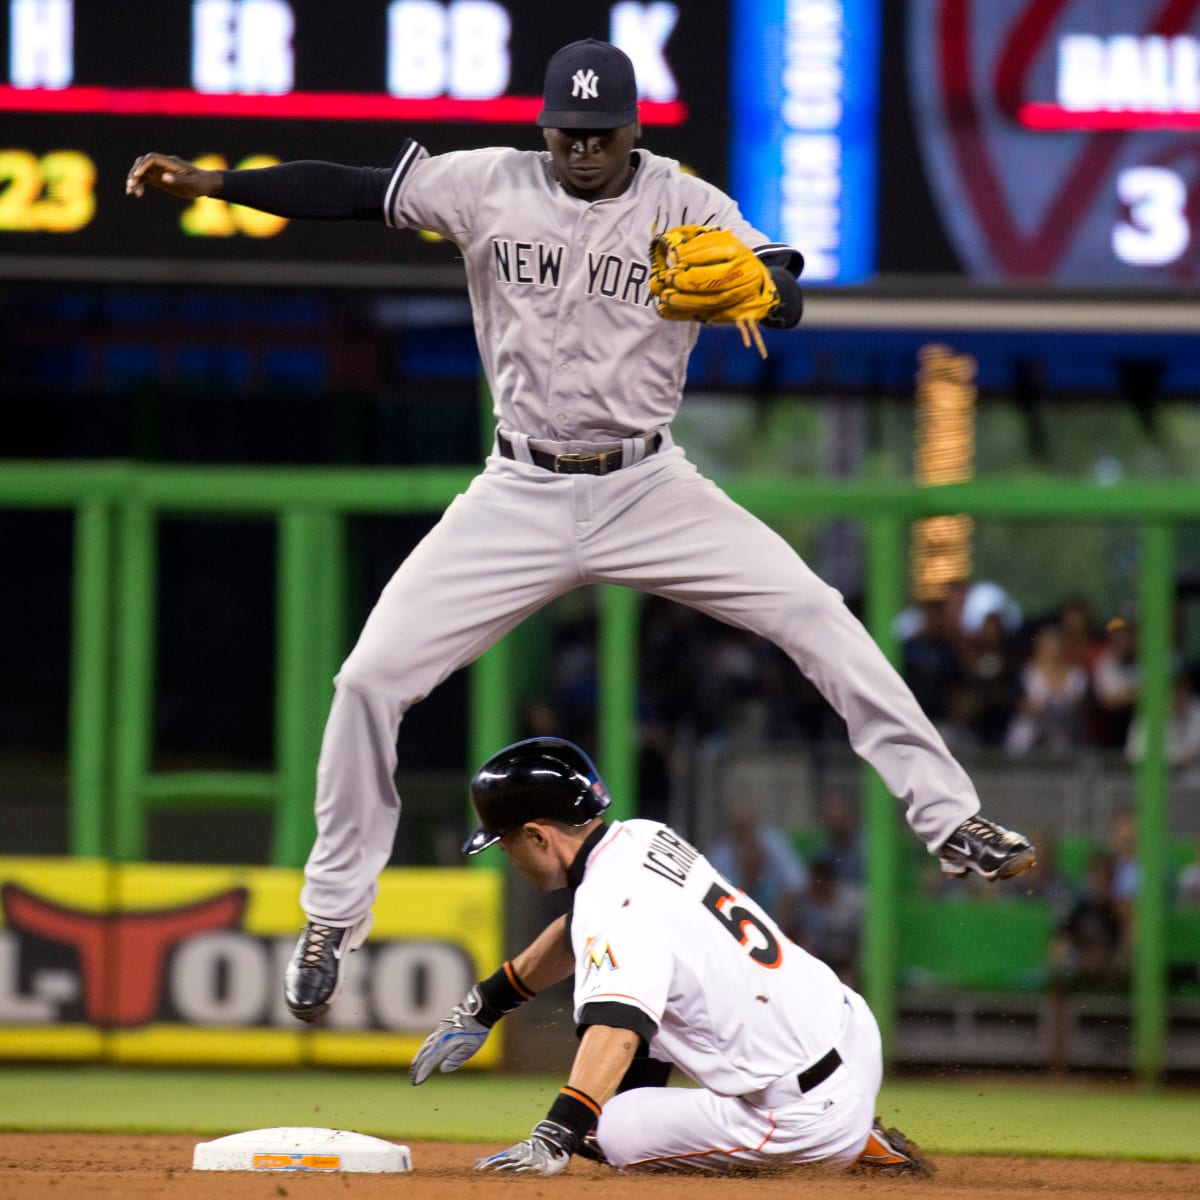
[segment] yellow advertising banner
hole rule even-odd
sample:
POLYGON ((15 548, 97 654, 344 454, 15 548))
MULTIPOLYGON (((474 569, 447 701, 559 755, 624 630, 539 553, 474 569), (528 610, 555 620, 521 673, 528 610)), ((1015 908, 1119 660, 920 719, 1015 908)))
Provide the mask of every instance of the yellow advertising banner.
POLYGON ((102 995, 108 984, 106 915, 110 906, 111 875, 108 863, 98 860, 46 858, 0 858, 0 1057, 22 1059, 97 1059, 105 1053, 103 1028, 88 1018, 89 996, 102 995))
MULTIPOLYGON (((282 977, 304 919, 297 905, 300 873, 283 869, 165 864, 121 865, 65 859, 0 859, 0 1057, 98 1059, 130 1063, 264 1065, 332 1064, 407 1065, 424 1037, 476 979, 494 969, 502 955, 502 884, 496 872, 425 869, 389 870, 381 875, 374 930, 365 946, 347 959, 339 997, 329 1014, 310 1027, 289 1014, 282 997, 282 977)), ((498 1062, 502 1042, 493 1036, 472 1062, 482 1068, 498 1062)))

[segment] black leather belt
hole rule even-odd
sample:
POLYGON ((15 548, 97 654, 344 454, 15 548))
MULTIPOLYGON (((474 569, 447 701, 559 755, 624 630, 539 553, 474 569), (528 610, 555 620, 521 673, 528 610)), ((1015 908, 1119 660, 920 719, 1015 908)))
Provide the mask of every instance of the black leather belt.
POLYGON ((822 1058, 805 1070, 799 1073, 797 1077, 797 1082, 802 1093, 806 1093, 812 1090, 828 1079, 841 1064, 842 1060, 836 1049, 831 1049, 822 1058))
MULTIPOLYGON (((569 453, 556 455, 531 448, 529 450, 533 463, 539 467, 556 473, 571 474, 603 475, 619 469, 625 464, 622 448, 590 454, 569 453)), ((517 456, 510 440, 501 431, 497 436, 498 448, 503 457, 515 460, 517 456)), ((646 457, 656 453, 662 444, 661 434, 655 433, 644 438, 646 457)))

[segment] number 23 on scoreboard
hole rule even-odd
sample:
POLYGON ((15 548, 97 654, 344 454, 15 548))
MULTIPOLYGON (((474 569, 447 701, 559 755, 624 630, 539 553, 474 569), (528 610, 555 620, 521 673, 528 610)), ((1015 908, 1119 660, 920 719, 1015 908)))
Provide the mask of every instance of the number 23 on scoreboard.
POLYGON ((0 148, 0 232, 30 232, 71 233, 83 228, 92 220, 96 205, 94 188, 96 175, 95 165, 87 155, 75 150, 58 150, 38 156, 25 149, 0 148))

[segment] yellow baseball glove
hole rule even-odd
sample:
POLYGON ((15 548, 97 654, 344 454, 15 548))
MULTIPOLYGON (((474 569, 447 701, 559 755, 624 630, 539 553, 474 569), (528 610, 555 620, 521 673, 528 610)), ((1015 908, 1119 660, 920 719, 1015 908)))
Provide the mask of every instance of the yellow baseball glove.
POLYGON ((657 312, 663 319, 735 324, 741 332, 745 346, 750 347, 752 338, 762 358, 767 354, 757 325, 781 300, 768 269, 740 239, 729 230, 704 225, 682 225, 653 236, 650 247, 651 271, 649 287, 657 302, 657 312))

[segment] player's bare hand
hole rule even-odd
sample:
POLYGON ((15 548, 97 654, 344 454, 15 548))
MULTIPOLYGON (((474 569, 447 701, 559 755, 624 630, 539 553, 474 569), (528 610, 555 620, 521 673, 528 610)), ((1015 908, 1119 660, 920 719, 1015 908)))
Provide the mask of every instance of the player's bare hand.
POLYGON ((215 195, 220 189, 222 180, 219 172, 200 168, 179 157, 157 153, 149 153, 139 157, 129 171, 126 181, 126 195, 143 196, 147 184, 183 199, 215 195))

